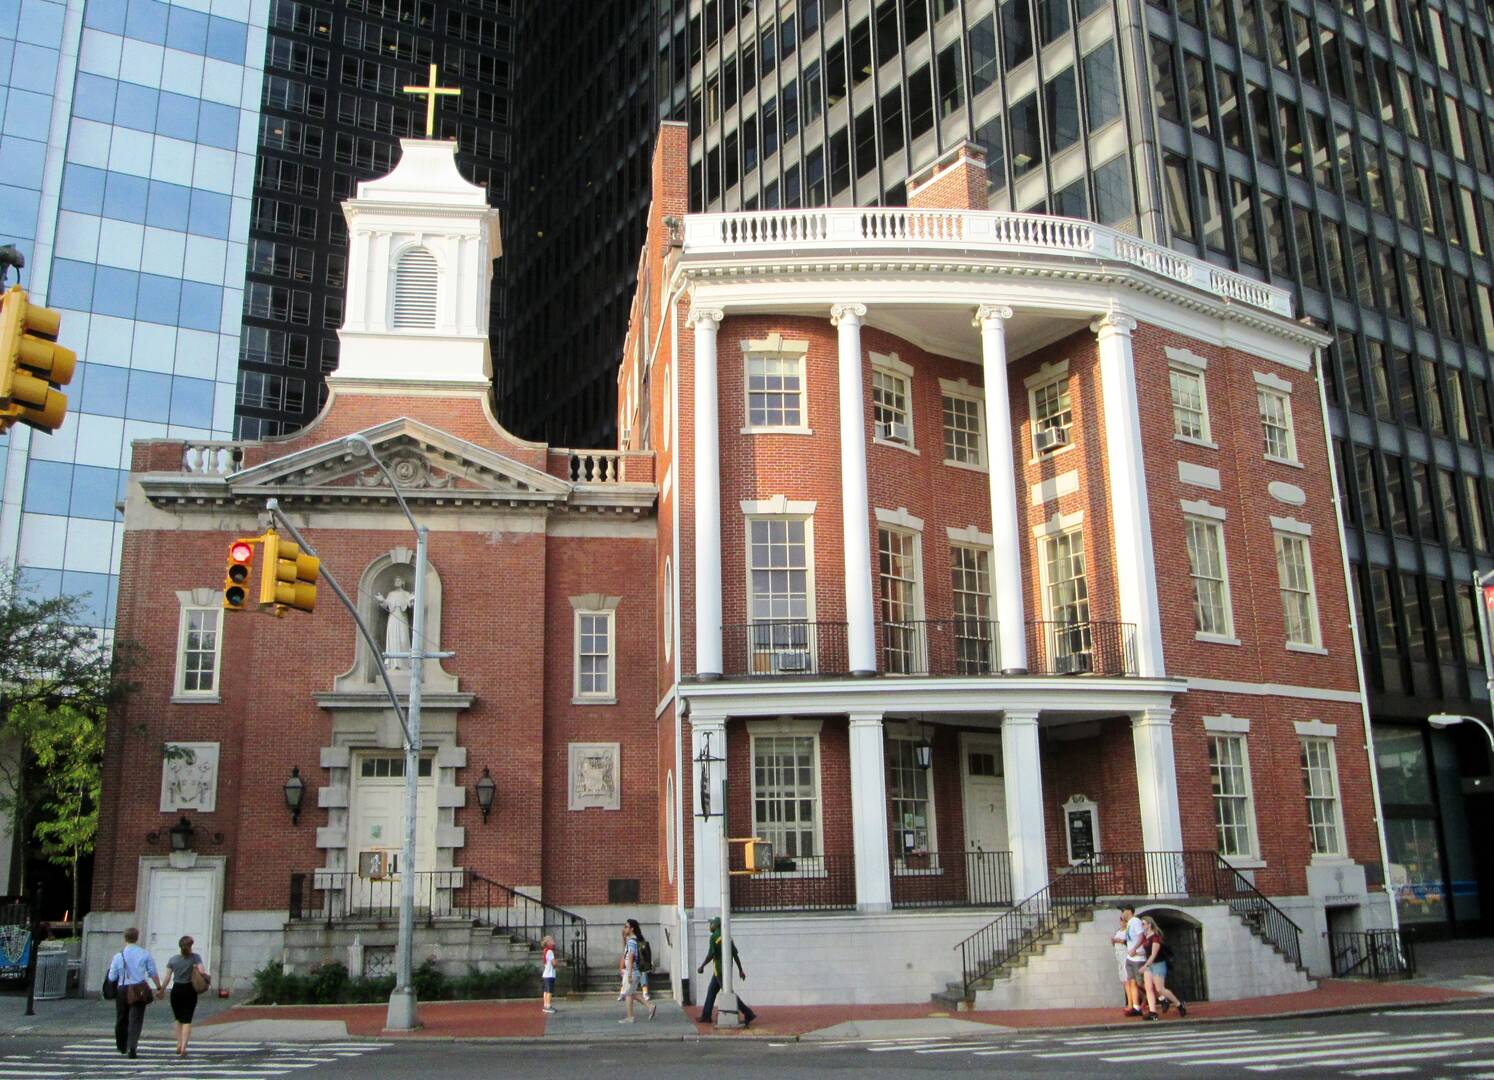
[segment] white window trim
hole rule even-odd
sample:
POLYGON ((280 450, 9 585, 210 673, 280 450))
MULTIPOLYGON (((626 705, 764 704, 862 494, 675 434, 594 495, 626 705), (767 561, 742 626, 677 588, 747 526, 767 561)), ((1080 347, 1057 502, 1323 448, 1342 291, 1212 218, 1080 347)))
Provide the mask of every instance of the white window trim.
POLYGON ((180 604, 172 703, 211 704, 221 703, 222 649, 226 627, 221 598, 216 591, 209 587, 189 590, 180 590, 175 593, 180 604), (218 612, 213 662, 213 689, 205 691, 201 690, 189 691, 185 689, 185 649, 189 611, 208 610, 218 612))
MULTIPOLYGON (((1310 858, 1311 864, 1343 864, 1351 861, 1348 852, 1348 840, 1345 828, 1343 810, 1343 795, 1337 765, 1336 740, 1336 727, 1333 735, 1315 731, 1309 734, 1303 734, 1299 728, 1299 740, 1312 739, 1328 742, 1329 751, 1328 756, 1333 787, 1336 830, 1340 849, 1337 853, 1325 854, 1313 853, 1310 858)), ((1308 801, 1304 791, 1304 804, 1308 801)), ((1309 830, 1309 843, 1311 843, 1311 835, 1309 830)), ((1310 817, 1308 823, 1311 830, 1310 817)))
POLYGON ((745 340, 741 342, 743 357, 742 366, 743 380, 742 385, 743 423, 740 434, 789 434, 812 435, 813 431, 808 425, 808 408, 807 353, 809 344, 807 340, 786 340, 776 333, 765 339, 745 340), (772 355, 796 358, 799 366, 800 389, 799 393, 801 423, 797 425, 752 425, 750 419, 750 368, 753 357, 772 355))
POLYGON ((874 512, 878 523, 892 528, 919 533, 923 532, 924 524, 923 520, 910 514, 906 507, 899 507, 895 510, 891 511, 877 507, 874 512))
POLYGON ((978 547, 994 550, 994 539, 992 534, 980 531, 977 526, 972 525, 964 528, 958 528, 951 526, 946 527, 947 537, 951 543, 972 547, 978 547))
MULTIPOLYGON (((924 770, 928 793, 928 826, 930 846, 925 854, 917 857, 937 857, 939 850, 933 761, 931 756, 930 766, 924 770)), ((887 742, 909 742, 916 743, 922 740, 923 733, 911 724, 888 722, 884 725, 887 742)), ((943 872, 942 866, 919 868, 908 868, 902 858, 903 854, 899 846, 892 860, 893 873, 899 876, 940 876, 943 872)), ((889 821, 890 829, 889 846, 894 836, 901 834, 901 823, 889 821)), ((889 784, 888 796, 889 808, 894 795, 889 784)))
MULTIPOLYGON (((1242 641, 1236 636, 1233 618, 1232 595, 1226 539, 1223 524, 1226 517, 1226 511, 1206 503, 1197 503, 1182 499, 1182 505, 1185 512, 1185 528, 1189 519, 1216 526, 1219 543, 1219 555, 1223 589, 1223 600, 1226 628, 1226 633, 1212 633, 1195 629, 1195 639, 1202 642, 1239 646, 1242 641)), ((1192 577, 1190 566, 1190 582, 1192 577)))
POLYGON ((988 431, 983 389, 971 385, 966 379, 952 380, 940 378, 939 383, 941 391, 940 414, 940 445, 943 446, 942 398, 946 396, 971 401, 975 406, 979 427, 977 444, 979 456, 978 463, 963 462, 949 457, 943 459, 943 465, 983 473, 989 471, 989 460, 988 431))
POLYGON ((743 581, 747 606, 746 621, 751 624, 752 578, 751 549, 751 525, 753 521, 777 519, 802 520, 805 524, 806 594, 806 622, 816 624, 816 576, 813 513, 816 503, 812 501, 791 501, 778 496, 769 500, 740 502, 744 514, 743 531, 743 581), (784 510, 760 509, 764 506, 774 508, 782 506, 784 510))
POLYGON ((885 354, 870 352, 872 369, 900 380, 903 385, 908 440, 902 442, 881 436, 876 430, 875 411, 873 406, 873 443, 903 451, 917 456, 921 453, 917 447, 913 390, 914 384, 914 370, 912 366, 902 361, 895 353, 885 354))
POLYGON ((1031 527, 1033 536, 1038 539, 1043 539, 1059 534, 1073 531, 1081 527, 1083 523, 1083 510, 1068 514, 1054 513, 1047 521, 1031 527))
POLYGON ((739 504, 741 512, 748 517, 813 517, 817 507, 817 500, 791 500, 781 494, 759 500, 742 500, 739 504))
POLYGON ((573 674, 573 705, 611 705, 617 702, 617 630, 616 609, 622 598, 591 594, 569 598, 573 609, 572 660, 573 674), (581 621, 584 616, 605 616, 608 626, 608 693, 584 693, 581 688, 581 621))
MULTIPOLYGON (((1242 750, 1242 761, 1245 789, 1245 801, 1249 835, 1248 853, 1241 855, 1219 855, 1230 865, 1237 868, 1264 868, 1265 863, 1261 856, 1260 837, 1253 792, 1253 778, 1251 768, 1248 732, 1215 730, 1206 729, 1207 735, 1211 740, 1216 737, 1239 738, 1242 750)), ((1217 804, 1217 798, 1211 791, 1211 799, 1217 804)))
MULTIPOLYGON (((1199 382, 1203 437, 1199 438, 1183 435, 1176 431, 1176 421, 1173 417, 1173 439, 1178 442, 1214 450, 1220 449, 1212 437, 1212 425, 1209 404, 1207 378, 1205 372, 1207 361, 1189 352, 1168 347, 1166 351, 1169 361, 1169 370, 1196 377, 1199 382)), ((1169 409, 1177 408, 1171 401, 1171 388, 1169 384, 1169 409)))
POLYGON ((663 573, 663 650, 665 662, 670 662, 672 658, 672 649, 674 633, 675 610, 674 580, 671 556, 666 555, 663 573))
POLYGON ((757 876, 783 878, 819 878, 827 876, 823 838, 824 794, 821 770, 821 720, 782 719, 749 721, 747 727, 749 738, 749 797, 752 808, 752 836, 761 835, 756 815, 757 805, 755 781, 756 741, 759 736, 811 737, 813 749, 812 763, 815 797, 815 814, 812 828, 817 859, 821 861, 819 870, 770 871, 757 876))
MULTIPOLYGON (((1275 555, 1276 535, 1301 541, 1308 587, 1308 596, 1312 628, 1312 640, 1308 642, 1293 642, 1285 640, 1286 627, 1283 623, 1284 648, 1288 651, 1327 656, 1328 650, 1323 645, 1320 608, 1317 595, 1315 573, 1310 541, 1310 527, 1287 519, 1273 518, 1273 555, 1275 555), (1286 528, 1278 526, 1277 522, 1290 523, 1301 528, 1286 528)), ((1278 571, 1278 603, 1282 589, 1278 571)))
MULTIPOLYGON (((910 621, 924 626, 923 633, 927 634, 925 606, 927 587, 923 557, 923 521, 909 514, 904 507, 892 513, 878 508, 876 512, 879 533, 883 529, 901 535, 912 540, 912 560, 915 576, 913 580, 913 617, 910 621)), ((881 576, 879 566, 874 565, 873 572, 877 580, 878 590, 878 618, 881 614, 880 607, 884 600, 880 594, 881 576)), ((923 644, 926 650, 928 646, 926 639, 923 644)), ((878 550, 881 544, 878 536, 878 550)))
MULTIPOLYGON (((1046 543, 1068 535, 1078 533, 1081 537, 1081 549, 1085 554, 1085 576, 1087 597, 1089 585, 1087 547, 1084 543, 1082 522, 1069 524, 1069 519, 1081 517, 1078 513, 1065 520, 1065 526, 1040 533, 1034 528, 1034 534, 1039 540, 1040 545, 1038 551, 1039 567, 1040 608, 1043 622, 1052 623, 1056 621, 1051 608, 1050 582, 1048 567, 1049 559, 1045 547, 1046 543)), ((1053 520, 1058 520, 1061 515, 1055 515, 1053 520)))
MULTIPOLYGON (((1292 383, 1273 375, 1257 371, 1253 373, 1258 393, 1265 391, 1279 395, 1282 401, 1290 456, 1281 456, 1263 452, 1264 459, 1277 463, 1299 468, 1303 467, 1298 452, 1292 397, 1292 383)), ((1260 422, 1258 405, 1257 421, 1260 422)))
MULTIPOLYGON (((1036 448, 1037 420, 1036 396, 1040 390, 1069 378, 1069 363, 1066 359, 1056 364, 1043 364, 1035 375, 1027 377, 1024 381, 1028 396, 1028 414, 1030 463, 1051 460, 1066 452, 1073 450, 1078 443, 1074 435, 1074 426, 1071 421, 1069 442, 1055 450, 1040 453, 1036 448)), ((1070 392, 1072 409, 1073 388, 1070 392)))

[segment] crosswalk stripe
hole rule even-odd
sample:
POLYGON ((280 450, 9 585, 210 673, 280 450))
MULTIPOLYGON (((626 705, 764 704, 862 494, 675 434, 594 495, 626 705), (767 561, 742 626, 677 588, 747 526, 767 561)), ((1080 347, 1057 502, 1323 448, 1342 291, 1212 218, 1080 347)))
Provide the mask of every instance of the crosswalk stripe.
POLYGON ((913 1049, 913 1052, 919 1054, 936 1054, 963 1053, 973 1051, 990 1044, 986 1042, 970 1042, 968 1043, 956 1044, 937 1047, 913 1049))
POLYGON ((1424 1019, 1428 1017, 1460 1016, 1469 1015, 1489 1015, 1494 1014, 1494 1008, 1440 1009, 1429 1010, 1396 1010, 1376 1012, 1372 1015, 1380 1017, 1396 1017, 1410 1019, 1424 1019))
POLYGON ((884 1052, 904 1050, 916 1050, 926 1048, 932 1048, 944 1045, 944 1042, 930 1042, 926 1040, 925 1041, 908 1045, 880 1046, 872 1046, 868 1048, 872 1052, 884 1052))
POLYGON ((1319 1044, 1361 1042, 1384 1037, 1384 1033, 1373 1032, 1338 1035, 1317 1035, 1283 1038, 1266 1035, 1249 1036, 1227 1043, 1217 1043, 1205 1046, 1185 1046, 1179 1043, 1180 1049, 1147 1050, 1142 1054, 1133 1053, 1129 1044, 1123 1044, 1126 1053, 1116 1056, 1122 1045, 1112 1045, 1102 1050, 1093 1049, 1039 1053, 1037 1057, 1048 1058, 1093 1057, 1109 1062, 1121 1062, 1143 1057, 1147 1060, 1158 1060, 1184 1058, 1191 1060, 1206 1060, 1212 1057, 1231 1057, 1237 1053, 1269 1048, 1311 1047, 1319 1044))
POLYGON ((1414 1066, 1388 1066, 1356 1070, 1351 1070, 1348 1075, 1355 1076, 1373 1076, 1412 1073, 1417 1071, 1414 1066))
MULTIPOLYGON (((1289 1061, 1282 1068, 1295 1067, 1291 1064, 1312 1058, 1316 1061, 1344 1056, 1352 1051, 1367 1052, 1357 1047, 1340 1046, 1326 1049, 1312 1049, 1292 1048, 1283 1053, 1256 1054, 1246 1051, 1246 1057, 1235 1054, 1211 1054, 1187 1056, 1179 1063, 1184 1065, 1217 1063, 1235 1065, 1289 1061)), ((1494 1043, 1494 1037, 1458 1038, 1456 1033, 1439 1033, 1406 1041, 1387 1043, 1375 1048, 1373 1057, 1366 1061, 1393 1060, 1392 1055, 1410 1056, 1412 1051, 1431 1051, 1468 1046, 1494 1043)), ((1107 1061, 1123 1061, 1127 1058, 1106 1058, 1107 1061)))
POLYGON ((1481 1068, 1494 1066, 1494 1057, 1487 1059, 1482 1059, 1475 1061, 1455 1063, 1457 1068, 1481 1068))
POLYGON ((1146 1034, 1137 1033, 1136 1037, 1120 1036, 1114 1031, 1105 1034, 1062 1039, 1064 1045, 1113 1044, 1119 1037, 1125 1039, 1128 1046, 1137 1046, 1158 1042, 1192 1039, 1221 1039, 1257 1033, 1257 1029, 1245 1028, 1207 1029, 1190 1026, 1187 1031, 1159 1031, 1154 1034, 1146 1029, 1146 1034))
MULTIPOLYGON (((1247 1067, 1256 1072, 1272 1072, 1311 1066, 1316 1069, 1340 1068, 1355 1065, 1408 1060, 1423 1061, 1435 1058, 1442 1058, 1467 1053, 1466 1049, 1449 1044, 1444 1048, 1409 1050, 1397 1053, 1377 1053, 1315 1061, 1305 1064, 1298 1062, 1282 1063, 1247 1067)), ((1478 1041, 1494 1041, 1490 1040, 1473 1040, 1478 1041)))

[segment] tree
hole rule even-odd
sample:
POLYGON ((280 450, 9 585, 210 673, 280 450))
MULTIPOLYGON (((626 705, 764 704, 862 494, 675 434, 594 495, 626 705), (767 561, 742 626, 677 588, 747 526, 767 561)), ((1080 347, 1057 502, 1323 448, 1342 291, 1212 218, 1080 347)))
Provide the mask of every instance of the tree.
MULTIPOLYGON (((108 710, 131 689, 124 677, 130 650, 108 642, 99 631, 82 624, 78 597, 38 599, 19 589, 9 568, 0 564, 0 811, 10 814, 17 844, 26 845, 35 833, 44 856, 53 862, 72 863, 76 911, 76 860, 92 850, 96 826, 104 725, 108 710)), ((19 890, 25 892, 25 863, 23 858, 19 890)))

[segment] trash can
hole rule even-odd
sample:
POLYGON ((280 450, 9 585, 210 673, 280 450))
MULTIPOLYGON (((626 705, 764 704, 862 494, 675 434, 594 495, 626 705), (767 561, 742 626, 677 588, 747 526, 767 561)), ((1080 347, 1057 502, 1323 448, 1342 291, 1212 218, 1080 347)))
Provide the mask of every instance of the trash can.
POLYGON ((34 998, 40 1000, 64 999, 67 990, 68 956, 65 950, 61 948, 48 949, 45 945, 37 951, 36 961, 34 998))

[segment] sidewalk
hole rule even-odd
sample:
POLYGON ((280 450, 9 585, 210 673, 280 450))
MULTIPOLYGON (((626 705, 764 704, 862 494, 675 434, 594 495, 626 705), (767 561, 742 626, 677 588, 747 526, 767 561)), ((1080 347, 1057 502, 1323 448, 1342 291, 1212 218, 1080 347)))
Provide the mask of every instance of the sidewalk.
MULTIPOLYGON (((53 1000, 34 1001, 35 1016, 25 1017, 26 995, 22 992, 0 993, 0 1035, 85 1035, 112 1034, 115 1021, 114 1002, 104 1000, 96 993, 90 998, 69 997, 53 1000)), ((170 1033, 172 1029, 172 1014, 169 1002, 159 1001, 146 1008, 144 1030, 146 1036, 170 1033)), ((234 1005, 234 999, 221 999, 212 994, 199 998, 195 1019, 198 1024, 234 1005)))

